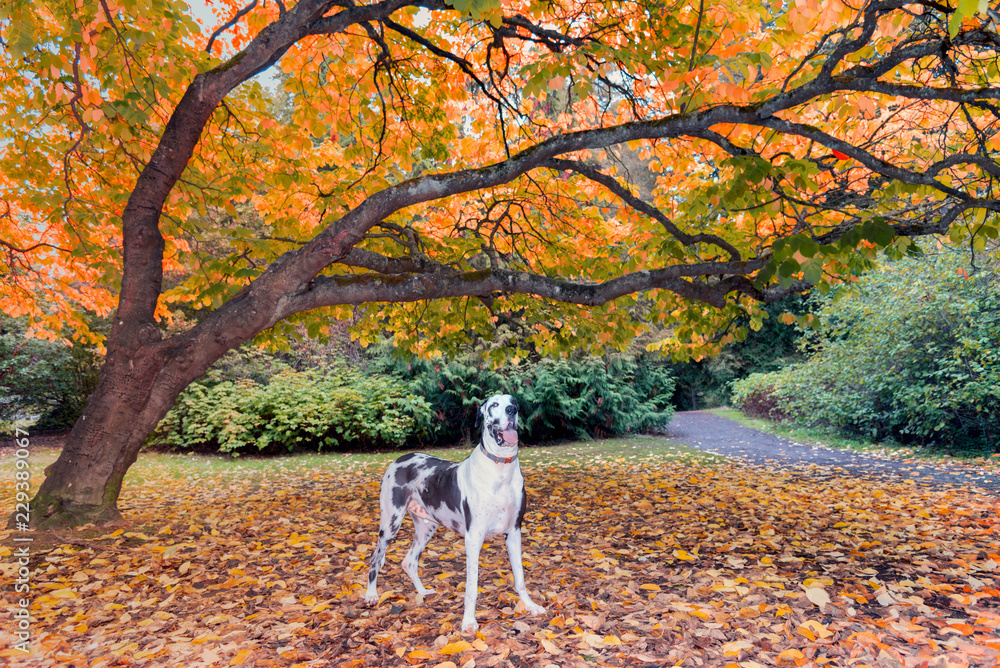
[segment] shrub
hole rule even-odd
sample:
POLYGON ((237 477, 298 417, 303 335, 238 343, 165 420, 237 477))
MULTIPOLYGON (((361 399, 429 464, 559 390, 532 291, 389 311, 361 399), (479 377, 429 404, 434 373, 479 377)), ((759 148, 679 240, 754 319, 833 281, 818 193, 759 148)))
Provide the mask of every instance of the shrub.
POLYGON ((575 438, 603 437, 661 429, 671 420, 673 411, 670 400, 675 385, 667 364, 644 359, 600 358, 545 360, 494 370, 467 360, 447 362, 393 360, 383 351, 376 366, 409 381, 414 390, 432 404, 433 416, 429 438, 440 443, 474 440, 473 427, 480 402, 495 393, 509 393, 517 397, 521 410, 520 426, 525 435, 537 442, 575 438))
POLYGON ((85 407, 87 397, 96 387, 99 377, 100 357, 94 347, 83 344, 25 338, 26 319, 15 319, 0 315, 0 423, 9 423, 15 420, 33 419, 32 432, 37 432, 67 429, 73 425, 85 407))
POLYGON ((158 426, 150 442, 159 447, 209 449, 235 454, 248 451, 269 453, 299 449, 359 448, 397 446, 426 430, 430 423, 430 405, 412 392, 406 383, 387 376, 366 376, 331 366, 322 370, 299 371, 284 369, 260 382, 249 378, 220 380, 218 371, 188 387, 158 426))
POLYGON ((804 422, 829 426, 851 435, 945 447, 1000 450, 1000 289, 994 269, 987 267, 968 279, 956 257, 942 256, 920 260, 911 259, 890 263, 862 277, 857 286, 819 300, 824 329, 803 336, 802 345, 812 351, 808 360, 776 372, 752 376, 734 384, 733 402, 748 412, 776 412, 804 422))
POLYGON ((789 418, 788 414, 782 409, 781 397, 777 394, 776 385, 778 373, 754 373, 739 381, 732 383, 732 390, 730 396, 730 401, 741 409, 744 414, 750 417, 764 419, 779 422, 789 418))

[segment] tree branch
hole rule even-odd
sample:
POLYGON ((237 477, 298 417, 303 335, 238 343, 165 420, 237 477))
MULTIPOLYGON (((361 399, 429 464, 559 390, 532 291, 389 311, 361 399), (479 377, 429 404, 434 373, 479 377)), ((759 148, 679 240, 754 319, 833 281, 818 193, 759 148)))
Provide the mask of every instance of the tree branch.
POLYGON ((693 235, 683 232, 663 212, 635 196, 624 186, 611 177, 602 173, 598 170, 578 161, 552 158, 541 165, 559 171, 574 171, 604 186, 629 206, 639 212, 659 222, 669 234, 686 246, 690 246, 700 243, 714 244, 727 252, 733 262, 742 259, 738 250, 728 242, 715 235, 702 233, 693 235))
POLYGON ((647 270, 630 273, 601 283, 577 283, 529 273, 498 269, 442 275, 390 275, 318 276, 300 293, 290 297, 283 305, 278 319, 300 312, 324 306, 378 302, 400 302, 459 297, 488 297, 495 293, 534 295, 556 301, 591 306, 599 306, 627 294, 657 289, 665 289, 687 298, 722 307, 729 292, 753 289, 750 281, 732 281, 732 275, 750 274, 764 266, 768 260, 757 259, 750 261, 704 263, 672 266, 657 270, 647 270), (695 279, 708 275, 730 275, 715 286, 695 279))

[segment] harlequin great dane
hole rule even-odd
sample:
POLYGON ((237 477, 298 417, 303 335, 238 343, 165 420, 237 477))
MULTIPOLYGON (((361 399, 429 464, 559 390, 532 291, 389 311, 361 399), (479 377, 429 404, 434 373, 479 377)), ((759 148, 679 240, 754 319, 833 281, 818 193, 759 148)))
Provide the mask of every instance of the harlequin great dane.
POLYGON ((382 479, 380 494, 380 527, 377 544, 370 563, 366 602, 374 606, 379 600, 376 583, 389 543, 399 530, 405 513, 409 513, 415 525, 415 537, 401 565, 421 596, 435 593, 423 586, 418 575, 419 557, 438 526, 442 525, 464 536, 466 552, 466 582, 462 631, 476 631, 475 606, 478 594, 478 573, 480 552, 485 539, 502 533, 505 537, 516 592, 530 614, 542 614, 545 610, 531 600, 525 585, 521 555, 521 525, 526 506, 526 494, 517 456, 518 446, 517 422, 518 406, 510 395, 496 395, 482 404, 478 412, 483 424, 481 441, 466 460, 457 463, 418 453, 403 455, 388 467, 382 479))

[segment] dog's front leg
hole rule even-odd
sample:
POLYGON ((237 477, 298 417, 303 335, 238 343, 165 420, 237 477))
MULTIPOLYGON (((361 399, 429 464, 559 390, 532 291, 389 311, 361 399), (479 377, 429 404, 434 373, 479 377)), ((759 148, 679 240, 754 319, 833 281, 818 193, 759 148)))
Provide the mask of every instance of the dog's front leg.
POLYGON ((466 587, 464 601, 464 612, 462 622, 462 632, 472 632, 478 630, 478 624, 475 617, 475 609, 478 596, 478 581, 479 559, 482 546, 486 536, 470 528, 465 535, 466 561, 466 587))
POLYGON ((545 609, 532 601, 525 584, 521 549, 521 528, 514 528, 505 535, 506 544, 514 580, 515 590, 526 609, 531 615, 545 614, 545 609))

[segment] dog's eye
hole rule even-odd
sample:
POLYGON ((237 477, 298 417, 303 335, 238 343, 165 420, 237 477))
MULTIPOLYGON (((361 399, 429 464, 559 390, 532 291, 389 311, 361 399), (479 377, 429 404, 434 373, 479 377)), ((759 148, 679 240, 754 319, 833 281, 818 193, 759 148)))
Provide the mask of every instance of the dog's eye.
POLYGON ((495 402, 493 403, 492 403, 490 407, 491 409, 496 408, 499 404, 495 402))

